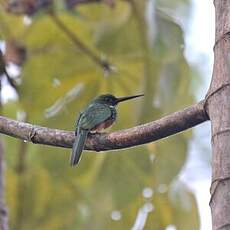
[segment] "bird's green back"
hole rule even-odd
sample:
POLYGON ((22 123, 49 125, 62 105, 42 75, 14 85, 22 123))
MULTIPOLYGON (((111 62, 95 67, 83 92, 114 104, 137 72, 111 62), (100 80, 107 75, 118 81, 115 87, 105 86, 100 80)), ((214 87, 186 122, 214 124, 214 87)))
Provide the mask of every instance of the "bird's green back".
POLYGON ((81 114, 78 122, 79 128, 89 130, 93 128, 106 120, 111 117, 115 110, 115 108, 106 104, 98 103, 91 103, 81 114))

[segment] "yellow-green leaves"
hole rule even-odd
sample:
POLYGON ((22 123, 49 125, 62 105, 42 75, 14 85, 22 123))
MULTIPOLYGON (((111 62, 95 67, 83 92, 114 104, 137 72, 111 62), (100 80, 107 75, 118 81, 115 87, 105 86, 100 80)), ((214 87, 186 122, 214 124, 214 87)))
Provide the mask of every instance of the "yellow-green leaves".
MULTIPOLYGON (((192 103, 194 99, 190 89, 193 76, 183 53, 184 37, 182 28, 171 15, 164 11, 165 6, 174 10, 173 15, 177 14, 177 8, 183 1, 156 1, 154 21, 146 20, 148 1, 117 1, 114 10, 105 4, 96 3, 78 6, 71 12, 60 7, 54 8, 54 13, 68 30, 55 23, 53 16, 46 11, 32 18, 30 26, 23 24, 22 17, 0 12, 0 16, 7 27, 12 33, 6 34, 1 31, 1 39, 12 38, 23 42, 28 53, 27 59, 22 67, 21 80, 17 102, 5 104, 4 114, 14 118, 18 111, 26 111, 29 122, 55 128, 74 130, 77 116, 87 103, 98 94, 111 93, 117 96, 124 96, 144 92, 145 97, 118 105, 118 120, 110 130, 118 130, 134 126, 141 122, 151 121, 192 103), (112 66, 112 72, 103 71, 100 63, 106 59, 112 66), (149 30, 154 31, 154 37, 149 37, 149 30), (72 35, 68 34, 67 30, 72 31, 72 35)), ((6 138, 7 172, 7 199, 9 204, 11 225, 16 227, 19 223, 22 229, 132 229, 141 214, 144 218, 145 229, 161 230, 172 224, 178 229, 196 230, 199 223, 195 199, 189 190, 182 184, 175 186, 177 176, 181 170, 188 153, 189 135, 180 134, 161 141, 138 147, 104 153, 84 152, 79 167, 73 169, 69 165, 70 150, 66 149, 28 144, 25 161, 26 169, 20 176, 16 170, 19 141, 6 138), (18 195, 18 185, 22 185, 26 199, 22 199, 18 195), (22 208, 24 215, 21 219, 17 215, 22 208)))

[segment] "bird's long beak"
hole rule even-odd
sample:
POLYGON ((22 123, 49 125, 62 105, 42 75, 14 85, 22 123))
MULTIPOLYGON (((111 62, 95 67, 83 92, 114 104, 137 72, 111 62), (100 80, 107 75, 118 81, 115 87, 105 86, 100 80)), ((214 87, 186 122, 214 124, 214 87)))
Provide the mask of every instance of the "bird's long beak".
POLYGON ((116 101, 118 103, 128 100, 129 100, 139 97, 144 96, 144 94, 138 94, 140 95, 129 96, 117 98, 116 101))

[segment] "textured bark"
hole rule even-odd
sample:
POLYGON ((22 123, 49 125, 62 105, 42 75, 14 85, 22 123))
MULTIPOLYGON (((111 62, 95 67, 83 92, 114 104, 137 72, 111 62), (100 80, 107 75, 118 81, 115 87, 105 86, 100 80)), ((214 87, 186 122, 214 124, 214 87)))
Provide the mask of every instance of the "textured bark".
MULTIPOLYGON (((90 134, 87 139, 85 149, 99 151, 119 149, 136 146, 157 140, 178 133, 208 120, 208 117, 204 109, 204 104, 203 101, 195 105, 189 107, 183 110, 179 111, 155 121, 124 130, 119 131, 108 134, 105 133, 101 134, 90 134)), ((13 120, 0 116, 0 133, 1 133, 27 141, 35 143, 55 146, 71 148, 74 140, 74 132, 59 130, 36 126, 26 123, 13 120)))
POLYGON ((206 106, 212 125, 212 148, 213 152, 211 198, 210 203, 212 214, 212 218, 213 230, 225 230, 230 229, 230 105, 229 101, 230 95, 230 0, 218 0, 214 1, 216 13, 216 41, 214 49, 214 65, 212 81, 207 97, 206 106))

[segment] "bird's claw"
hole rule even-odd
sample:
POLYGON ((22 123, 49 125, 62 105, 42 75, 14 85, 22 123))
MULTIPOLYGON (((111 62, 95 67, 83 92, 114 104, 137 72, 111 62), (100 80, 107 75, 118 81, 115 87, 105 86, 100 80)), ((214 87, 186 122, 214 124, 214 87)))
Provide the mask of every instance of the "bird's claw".
POLYGON ((92 131, 88 132, 91 134, 89 135, 97 135, 106 134, 106 132, 92 131))

